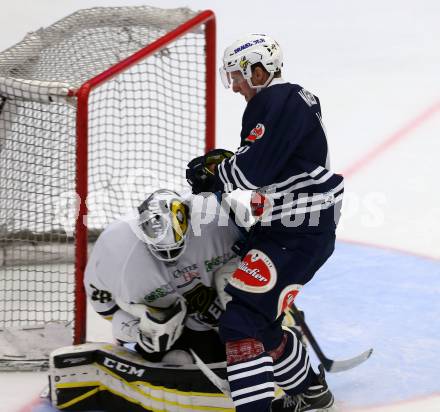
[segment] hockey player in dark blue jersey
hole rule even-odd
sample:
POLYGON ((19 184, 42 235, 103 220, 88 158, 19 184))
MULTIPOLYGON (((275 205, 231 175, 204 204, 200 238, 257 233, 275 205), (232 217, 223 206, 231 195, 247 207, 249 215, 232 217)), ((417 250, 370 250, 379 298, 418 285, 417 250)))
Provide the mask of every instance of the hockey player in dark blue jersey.
POLYGON ((266 35, 250 35, 225 49, 221 71, 224 85, 245 97, 247 106, 243 115, 240 148, 234 153, 217 149, 188 163, 187 178, 195 193, 213 191, 228 193, 236 189, 252 191, 251 207, 257 223, 252 227, 240 264, 225 289, 232 297, 221 320, 219 332, 226 345, 229 381, 233 400, 238 412, 257 411, 304 411, 327 408, 333 404, 333 397, 326 384, 322 367, 319 374, 313 371, 306 350, 293 332, 282 328, 281 324, 285 311, 303 285, 309 281, 334 251, 335 235, 343 193, 343 177, 330 171, 327 142, 318 98, 300 86, 286 82, 281 78, 282 54, 279 44, 266 35), (273 401, 275 382, 288 395, 281 401, 273 401))

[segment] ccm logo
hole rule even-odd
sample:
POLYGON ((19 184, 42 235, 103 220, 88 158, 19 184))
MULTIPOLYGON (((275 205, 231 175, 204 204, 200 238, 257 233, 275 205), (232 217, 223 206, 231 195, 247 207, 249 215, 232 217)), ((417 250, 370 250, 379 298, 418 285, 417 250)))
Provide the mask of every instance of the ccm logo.
POLYGON ((129 374, 130 375, 135 375, 139 377, 142 377, 145 371, 145 369, 137 369, 136 367, 120 362, 114 360, 109 358, 105 357, 103 364, 109 368, 112 369, 129 374))

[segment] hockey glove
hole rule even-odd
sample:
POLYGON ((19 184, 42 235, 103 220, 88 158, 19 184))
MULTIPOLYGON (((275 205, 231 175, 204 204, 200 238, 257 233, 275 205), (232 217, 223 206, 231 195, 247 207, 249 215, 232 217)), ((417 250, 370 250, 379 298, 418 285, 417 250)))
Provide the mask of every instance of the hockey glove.
POLYGON ((205 156, 200 156, 190 161, 187 166, 186 173, 186 178, 192 189, 192 194, 199 194, 205 192, 212 192, 214 187, 215 180, 214 175, 205 165, 205 156))
POLYGON ((198 157, 190 161, 187 166, 186 175, 186 179, 191 186, 193 194, 198 194, 204 192, 212 192, 214 189, 215 178, 214 180, 215 167, 220 164, 223 160, 231 158, 234 154, 233 152, 223 149, 215 149, 210 151, 203 156, 198 157))
POLYGON ((183 300, 179 300, 170 310, 160 310, 153 312, 150 309, 144 312, 143 316, 140 318, 139 331, 137 342, 141 349, 148 353, 168 351, 180 336, 184 327, 184 323, 187 311, 187 306, 183 300))
POLYGON ((215 165, 219 165, 222 161, 226 159, 230 159, 234 154, 234 153, 225 149, 213 149, 205 154, 205 163, 206 167, 210 168, 210 166, 215 165))

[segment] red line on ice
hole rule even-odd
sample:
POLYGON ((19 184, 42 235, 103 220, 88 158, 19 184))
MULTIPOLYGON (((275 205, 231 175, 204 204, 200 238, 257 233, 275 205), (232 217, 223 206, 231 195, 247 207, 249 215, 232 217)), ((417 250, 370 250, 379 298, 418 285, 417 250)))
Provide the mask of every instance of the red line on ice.
POLYGON ((377 157, 399 141, 406 137, 417 128, 429 119, 440 110, 440 101, 437 102, 425 110, 407 124, 392 134, 381 143, 369 151, 363 156, 345 169, 341 174, 345 177, 350 177, 356 173, 377 157))
POLYGON ((36 398, 30 403, 24 406, 17 411, 18 412, 32 412, 33 408, 37 406, 40 402, 41 400, 40 398, 36 398))

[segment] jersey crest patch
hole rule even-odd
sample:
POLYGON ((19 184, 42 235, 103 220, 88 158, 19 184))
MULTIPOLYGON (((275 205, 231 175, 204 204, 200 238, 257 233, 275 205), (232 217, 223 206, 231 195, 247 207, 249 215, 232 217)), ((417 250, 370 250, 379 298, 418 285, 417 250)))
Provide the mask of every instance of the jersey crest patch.
POLYGON ((263 124, 259 123, 254 127, 256 128, 252 129, 249 135, 245 140, 252 143, 256 141, 257 140, 262 138, 265 132, 265 127, 263 124))
POLYGON ((199 322, 210 325, 217 325, 220 317, 223 312, 216 290, 214 288, 206 286, 200 283, 190 290, 184 293, 183 294, 188 306, 188 314, 196 318, 199 322))
POLYGON ((281 293, 278 302, 278 317, 286 310, 291 306, 300 290, 302 287, 302 285, 296 284, 291 284, 284 288, 281 293))
POLYGON ((253 293, 264 293, 270 291, 275 286, 277 279, 277 271, 272 261, 266 254, 259 250, 255 249, 251 249, 246 255, 240 263, 229 282, 230 284, 238 289, 253 293))

